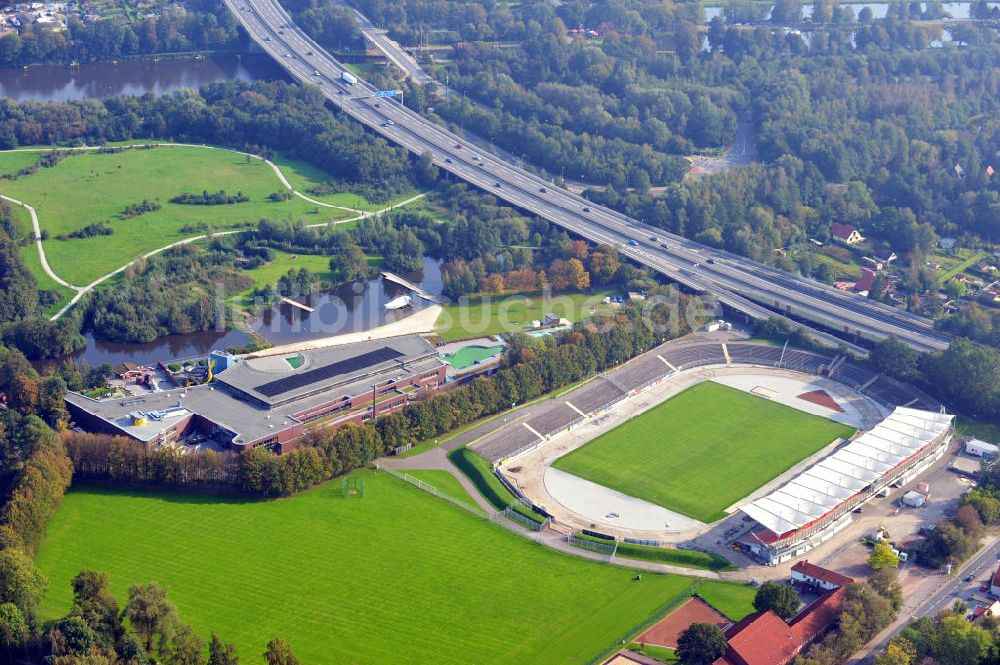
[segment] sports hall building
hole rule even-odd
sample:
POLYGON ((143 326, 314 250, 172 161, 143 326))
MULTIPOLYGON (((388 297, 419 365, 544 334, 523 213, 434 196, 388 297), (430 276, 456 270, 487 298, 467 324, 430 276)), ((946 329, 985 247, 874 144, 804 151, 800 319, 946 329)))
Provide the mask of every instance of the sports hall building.
POLYGON ((264 445, 278 452, 290 449, 311 427, 336 427, 348 422, 360 423, 403 407, 419 395, 437 389, 444 384, 447 366, 442 362, 433 346, 418 334, 299 352, 244 359, 214 352, 216 375, 210 384, 150 393, 139 397, 96 400, 73 392, 65 398, 74 422, 85 430, 126 436, 141 442, 162 445, 193 438, 209 438, 230 449, 241 450, 264 445))
POLYGON ((954 433, 954 415, 897 406, 886 418, 873 428, 856 436, 850 441, 776 490, 743 506, 741 511, 760 525, 739 543, 764 563, 775 565, 801 555, 825 541, 850 523, 852 511, 888 487, 905 485, 943 456, 954 433))

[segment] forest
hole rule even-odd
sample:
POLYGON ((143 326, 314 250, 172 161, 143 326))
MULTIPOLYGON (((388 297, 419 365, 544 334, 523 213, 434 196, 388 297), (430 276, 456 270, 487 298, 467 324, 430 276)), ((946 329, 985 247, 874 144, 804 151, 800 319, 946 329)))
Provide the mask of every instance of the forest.
MULTIPOLYGON (((697 4, 665 4, 634 0, 612 3, 567 2, 554 7, 542 1, 510 5, 416 0, 390 4, 380 0, 355 0, 356 7, 407 45, 434 31, 434 39, 455 46, 454 63, 440 66, 452 89, 445 98, 439 91, 433 104, 436 113, 457 128, 470 130, 555 178, 591 183, 590 197, 654 225, 772 264, 781 258, 775 250, 804 245, 810 238, 827 241, 831 222, 846 221, 897 252, 924 254, 938 236, 966 238, 966 245, 994 241, 1000 234, 1000 178, 989 175, 1000 130, 1000 43, 994 30, 981 23, 952 24, 951 42, 934 49, 931 42, 942 37, 940 24, 927 21, 944 13, 934 2, 915 12, 904 3, 895 3, 883 20, 828 0, 816 2, 806 37, 781 27, 801 24, 802 4, 781 1, 769 21, 754 15, 753 3, 735 3, 702 34, 696 26, 703 20, 697 4), (709 177, 681 179, 684 155, 709 153, 730 143, 741 121, 749 125, 754 151, 763 163, 709 177)), ((807 257, 792 269, 814 270, 807 257)), ((990 8, 974 6, 972 14, 989 16, 990 8)))
POLYGON ((130 56, 213 50, 230 50, 242 47, 245 43, 235 18, 224 4, 210 0, 186 0, 182 3, 166 5, 162 12, 144 15, 133 23, 120 16, 84 21, 75 16, 69 18, 65 32, 40 24, 28 24, 20 31, 9 31, 0 36, 0 68, 41 63, 87 62, 117 59, 130 56))

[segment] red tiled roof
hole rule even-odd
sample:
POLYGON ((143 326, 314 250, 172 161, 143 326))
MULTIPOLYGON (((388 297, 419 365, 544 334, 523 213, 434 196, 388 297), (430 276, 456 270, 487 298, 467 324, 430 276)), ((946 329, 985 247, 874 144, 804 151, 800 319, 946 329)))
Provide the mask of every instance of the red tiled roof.
POLYGON ((867 268, 862 268, 860 277, 854 286, 856 291, 870 291, 875 282, 876 274, 875 272, 867 268))
POLYGON ((837 223, 833 223, 831 227, 831 234, 836 237, 847 240, 852 233, 856 231, 855 227, 847 224, 837 223))
POLYGON ((844 586, 825 594, 804 610, 788 624, 772 611, 752 614, 730 628, 726 633, 729 646, 726 654, 712 665, 787 665, 800 651, 823 633, 836 618, 843 604, 846 591, 844 586))
POLYGON ((992 585, 995 586, 1000 586, 1000 568, 999 566, 997 570, 994 574, 992 581, 992 585))
POLYGON ((811 563, 807 559, 794 564, 791 570, 798 573, 835 585, 839 587, 848 585, 854 582, 854 579, 850 577, 811 563))

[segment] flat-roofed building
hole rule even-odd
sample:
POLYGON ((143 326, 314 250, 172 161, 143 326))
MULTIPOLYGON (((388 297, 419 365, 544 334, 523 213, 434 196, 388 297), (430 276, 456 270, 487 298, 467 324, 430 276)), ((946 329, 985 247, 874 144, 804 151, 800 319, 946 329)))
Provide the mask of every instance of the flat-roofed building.
POLYGON ((238 359, 210 384, 152 393, 136 398, 95 400, 72 392, 65 398, 74 421, 85 430, 124 435, 149 444, 173 443, 197 431, 237 450, 264 445, 276 451, 288 450, 312 427, 339 426, 348 422, 361 423, 405 406, 422 393, 435 390, 445 383, 446 367, 431 344, 419 335, 414 335, 292 353, 265 355, 238 359))

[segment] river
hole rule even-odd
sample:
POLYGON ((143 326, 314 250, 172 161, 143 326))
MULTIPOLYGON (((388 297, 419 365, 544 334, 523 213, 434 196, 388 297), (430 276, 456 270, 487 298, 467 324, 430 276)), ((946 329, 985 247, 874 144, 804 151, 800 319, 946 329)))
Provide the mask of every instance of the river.
POLYGON ((105 98, 123 94, 134 95, 152 94, 161 95, 183 88, 196 88, 213 82, 235 80, 287 80, 286 73, 266 54, 210 55, 201 59, 189 58, 163 59, 155 61, 149 59, 122 61, 117 63, 103 62, 83 64, 78 66, 40 65, 23 68, 0 68, 0 96, 17 100, 58 101, 105 98))
MULTIPOLYGON (((841 3, 842 7, 851 7, 856 17, 865 6, 871 10, 874 18, 879 19, 886 17, 890 3, 876 3, 841 3)), ((970 19, 971 2, 949 2, 942 4, 943 10, 954 19, 970 19)), ((724 16, 724 7, 719 6, 705 7, 706 22, 710 22, 715 16, 724 16)), ((809 2, 802 2, 802 14, 804 19, 809 19, 813 10, 813 4, 809 2)), ((988 6, 996 7, 999 3, 991 2, 988 6)), ((769 19, 772 7, 768 12, 767 16, 769 19)), ((924 2, 920 7, 925 8, 924 2)))

